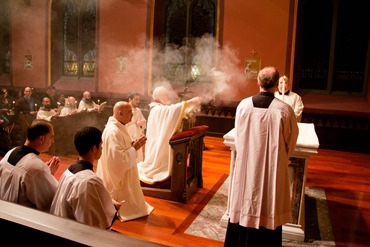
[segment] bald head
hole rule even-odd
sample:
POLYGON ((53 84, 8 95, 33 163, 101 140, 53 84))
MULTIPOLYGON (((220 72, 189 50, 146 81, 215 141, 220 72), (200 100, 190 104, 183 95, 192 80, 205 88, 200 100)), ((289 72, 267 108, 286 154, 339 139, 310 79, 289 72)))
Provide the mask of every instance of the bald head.
POLYGON ((86 91, 83 93, 83 97, 88 99, 91 98, 91 93, 89 91, 86 91))
POLYGON ((129 123, 130 122, 133 115, 132 112, 132 108, 130 104, 128 102, 124 101, 120 101, 116 103, 113 108, 113 117, 119 121, 125 124, 129 123))
POLYGON ((70 95, 67 99, 67 104, 71 105, 73 109, 76 105, 76 101, 75 97, 71 96, 70 95))
POLYGON ((159 86, 155 88, 152 94, 152 96, 153 100, 161 103, 165 105, 167 105, 171 104, 172 101, 177 98, 177 96, 173 89, 169 87, 163 86, 159 86))
POLYGON ((257 78, 259 86, 264 89, 270 89, 274 91, 276 88, 278 84, 279 77, 279 73, 277 69, 274 67, 265 67, 259 71, 257 78))
POLYGON ((24 91, 24 95, 29 98, 30 97, 32 93, 32 89, 29 87, 25 87, 24 91))

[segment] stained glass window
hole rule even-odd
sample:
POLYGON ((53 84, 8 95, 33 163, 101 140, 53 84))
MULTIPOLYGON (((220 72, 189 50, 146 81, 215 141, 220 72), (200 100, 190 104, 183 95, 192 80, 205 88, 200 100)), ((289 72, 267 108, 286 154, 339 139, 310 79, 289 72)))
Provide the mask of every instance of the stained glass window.
POLYGON ((155 26, 155 37, 162 42, 162 49, 165 54, 165 63, 163 69, 163 76, 172 82, 172 84, 183 84, 190 81, 198 81, 204 79, 202 76, 210 69, 208 65, 207 69, 199 59, 199 52, 197 49, 197 43, 202 38, 207 36, 208 41, 212 40, 203 52, 208 54, 211 61, 207 61, 212 63, 214 56, 212 53, 214 48, 216 23, 217 0, 170 0, 166 1, 156 1, 155 26))
POLYGON ((95 65, 96 51, 95 46, 96 24, 96 0, 65 0, 63 16, 63 76, 72 77, 94 77, 95 73, 95 65))

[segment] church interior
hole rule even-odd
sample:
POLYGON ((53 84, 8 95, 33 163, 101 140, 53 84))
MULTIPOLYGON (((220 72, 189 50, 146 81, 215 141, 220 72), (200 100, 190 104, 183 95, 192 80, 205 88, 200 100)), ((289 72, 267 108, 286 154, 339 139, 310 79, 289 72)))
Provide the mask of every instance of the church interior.
MULTIPOLYGON (((149 188, 145 194, 149 201, 158 207, 156 214, 128 223, 117 223, 112 229, 124 237, 129 236, 135 239, 120 239, 97 232, 95 238, 106 239, 111 237, 111 243, 123 241, 136 246, 223 246, 222 241, 210 240, 183 234, 183 230, 220 186, 230 171, 231 149, 224 143, 224 136, 234 128, 236 108, 240 100, 258 93, 257 74, 262 67, 273 66, 292 81, 290 90, 301 95, 304 106, 301 123, 313 125, 319 142, 317 153, 308 159, 306 186, 318 186, 327 190, 327 198, 331 200, 331 219, 345 212, 350 214, 342 218, 360 223, 349 230, 345 224, 332 220, 335 246, 370 246, 370 185, 366 178, 370 175, 369 159, 370 154, 370 31, 369 2, 360 0, 264 0, 260 1, 242 0, 52 0, 0 0, 0 88, 8 90, 10 108, 0 111, 12 121, 4 130, 9 134, 6 149, 23 143, 25 130, 32 119, 14 114, 15 101, 22 96, 25 88, 30 87, 39 107, 48 87, 53 85, 58 95, 73 96, 80 102, 84 91, 90 91, 94 101, 106 105, 99 113, 84 114, 61 120, 56 118, 51 121, 55 129, 55 141, 49 152, 40 156, 45 160, 53 155, 61 156, 64 169, 77 157, 72 141, 75 131, 82 126, 93 125, 103 130, 116 102, 127 99, 128 92, 135 91, 141 95, 140 108, 147 118, 153 88, 168 82, 176 92, 180 101, 196 96, 202 96, 201 110, 184 122, 184 130, 207 125, 206 131, 186 143, 203 150, 203 167, 196 185, 189 195, 169 195, 178 198, 170 201, 167 194, 161 198, 149 188), (336 174, 336 182, 324 184, 332 174, 336 174), (343 236, 356 238, 349 241, 343 236), (345 177, 339 170, 347 172, 345 177), (338 200, 341 206, 335 207, 338 200)), ((2 224, 10 229, 33 233, 32 226, 6 222, 3 218, 2 224)), ((58 237, 49 239, 57 243, 74 232, 64 230, 60 222, 58 237)), ((76 240, 71 246, 92 243, 76 240)), ((40 220, 57 222, 41 215, 40 220)), ((181 176, 187 176, 186 168, 181 176)), ((71 224, 71 229, 80 228, 71 224)), ((20 207, 18 214, 23 215, 20 207)))

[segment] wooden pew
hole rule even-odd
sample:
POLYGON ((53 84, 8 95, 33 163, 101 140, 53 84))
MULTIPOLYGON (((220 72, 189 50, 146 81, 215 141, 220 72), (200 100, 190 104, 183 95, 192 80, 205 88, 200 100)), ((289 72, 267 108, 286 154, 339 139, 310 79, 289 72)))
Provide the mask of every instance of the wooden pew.
POLYGON ((0 224, 2 231, 1 239, 2 243, 10 243, 15 246, 24 245, 53 246, 162 246, 157 244, 149 242, 108 230, 103 229, 86 225, 73 220, 59 217, 51 214, 5 201, 0 200, 0 224))
POLYGON ((88 126, 94 126, 103 131, 105 125, 109 116, 109 113, 103 112, 88 112, 84 111, 72 115, 52 118, 51 122, 54 128, 54 133, 55 135, 54 140, 54 144, 50 147, 49 153, 53 155, 58 155, 77 154, 74 145, 74 136, 77 130, 83 127, 88 126))

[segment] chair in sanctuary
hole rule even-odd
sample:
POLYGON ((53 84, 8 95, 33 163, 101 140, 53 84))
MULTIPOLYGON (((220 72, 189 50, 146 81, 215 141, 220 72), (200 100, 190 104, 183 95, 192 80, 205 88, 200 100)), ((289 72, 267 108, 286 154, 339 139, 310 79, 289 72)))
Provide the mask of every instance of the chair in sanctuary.
POLYGON ((183 131, 172 136, 169 142, 173 151, 172 169, 172 175, 167 180, 151 184, 147 184, 141 181, 141 185, 144 195, 178 202, 187 203, 190 196, 193 193, 199 188, 203 188, 202 165, 202 161, 204 145, 203 139, 209 127, 205 125, 200 125, 183 131))

